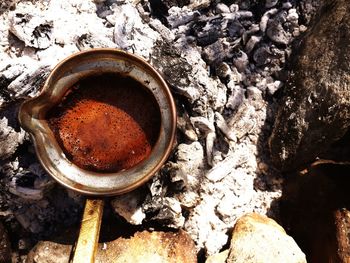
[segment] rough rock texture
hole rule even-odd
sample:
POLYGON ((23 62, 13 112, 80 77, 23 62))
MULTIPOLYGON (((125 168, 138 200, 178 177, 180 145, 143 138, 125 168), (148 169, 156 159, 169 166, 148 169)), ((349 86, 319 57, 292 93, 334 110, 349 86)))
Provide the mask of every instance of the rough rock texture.
POLYGON ((342 263, 349 262, 349 239, 348 235, 350 226, 349 221, 350 198, 348 192, 350 180, 349 176, 350 168, 349 164, 321 163, 312 165, 306 173, 290 176, 284 183, 284 189, 281 204, 281 220, 286 229, 288 229, 289 234, 293 236, 307 256, 308 263, 319 263, 338 262, 342 263))
POLYGON ((349 262, 350 258, 350 238, 348 234, 349 234, 350 230, 350 211, 344 208, 335 212, 336 236, 337 242, 337 253, 340 259, 340 263, 345 263, 349 262))
POLYGON ((282 262, 299 263, 306 263, 305 256, 293 239, 287 235, 283 228, 270 218, 257 214, 253 213, 244 216, 239 219, 236 224, 233 231, 229 255, 226 262, 231 263, 278 263, 282 262))
POLYGON ((226 263, 227 258, 229 253, 229 250, 228 249, 224 251, 210 256, 206 259, 205 263, 226 263))
MULTIPOLYGON (((126 238, 119 238, 113 241, 99 244, 95 260, 96 263, 116 263, 133 262, 138 263, 145 262, 164 263, 162 262, 175 263, 193 263, 197 262, 196 250, 194 243, 188 235, 182 231, 174 233, 170 232, 152 232, 145 231, 135 233, 134 237, 126 238)), ((48 241, 41 241, 35 246, 29 254, 26 263, 68 263, 72 247, 72 245, 65 245, 48 241)))
POLYGON ((3 263, 11 262, 11 245, 8 236, 7 231, 1 221, 0 223, 0 262, 3 263))
POLYGON ((296 60, 293 64, 288 83, 285 89, 285 97, 279 104, 280 106, 270 141, 270 148, 273 163, 278 167, 284 170, 292 170, 315 159, 320 153, 327 150, 331 144, 340 139, 346 132, 350 124, 350 104, 349 71, 350 41, 350 6, 348 1, 343 0, 339 1, 328 1, 323 8, 320 18, 309 33, 298 46, 295 56, 296 60))

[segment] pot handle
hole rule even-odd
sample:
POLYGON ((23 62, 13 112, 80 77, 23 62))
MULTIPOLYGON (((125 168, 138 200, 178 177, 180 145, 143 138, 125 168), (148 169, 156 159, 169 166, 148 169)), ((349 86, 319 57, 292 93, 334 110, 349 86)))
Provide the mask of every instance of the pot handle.
POLYGON ((103 211, 104 201, 100 199, 87 199, 86 202, 78 240, 76 244, 75 250, 72 263, 94 263, 97 249, 100 229, 102 219, 103 211))

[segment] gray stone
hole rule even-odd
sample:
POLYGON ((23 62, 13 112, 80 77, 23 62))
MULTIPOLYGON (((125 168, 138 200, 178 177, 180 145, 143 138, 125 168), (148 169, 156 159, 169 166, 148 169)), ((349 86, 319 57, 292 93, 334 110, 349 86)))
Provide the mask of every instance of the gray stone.
POLYGON ((265 216, 253 213, 244 216, 239 219, 236 224, 233 231, 231 242, 229 255, 226 262, 229 263, 278 263, 282 262, 291 263, 306 263, 306 259, 304 254, 292 238, 286 234, 285 230, 273 220, 265 216))
POLYGON ((350 7, 347 1, 343 0, 334 3, 326 7, 327 11, 321 17, 312 30, 298 46, 289 79, 286 85, 284 98, 279 104, 279 108, 273 131, 269 141, 272 161, 275 165, 284 170, 293 170, 315 159, 321 152, 326 151, 329 146, 343 136, 350 126, 350 109, 348 57, 350 56, 348 39, 350 38, 350 7))

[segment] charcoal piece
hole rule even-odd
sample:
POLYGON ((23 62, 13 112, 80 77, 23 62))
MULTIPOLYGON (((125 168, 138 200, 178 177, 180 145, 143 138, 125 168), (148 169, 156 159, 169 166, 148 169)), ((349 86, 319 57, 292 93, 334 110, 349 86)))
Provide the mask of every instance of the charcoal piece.
POLYGON ((153 52, 153 58, 152 62, 165 76, 170 85, 174 87, 182 87, 182 86, 186 87, 190 85, 190 81, 189 77, 192 69, 190 64, 186 60, 186 59, 181 57, 181 51, 169 43, 162 43, 158 42, 153 52))
POLYGON ((271 156, 274 165, 283 170, 294 170, 316 158, 320 153, 325 152, 330 145, 341 138, 346 132, 350 125, 350 95, 349 90, 350 80, 349 76, 350 38, 350 6, 347 1, 342 0, 325 7, 326 12, 322 13, 321 17, 312 30, 296 49, 295 59, 292 63, 290 76, 286 86, 284 98, 280 101, 279 108, 272 134, 269 141, 271 156))
POLYGON ((222 27, 222 19, 220 18, 215 18, 217 19, 212 19, 208 21, 200 21, 196 23, 192 26, 192 31, 194 35, 197 39, 197 44, 200 46, 207 46, 217 41, 217 40, 225 35, 224 29, 222 27))
POLYGON ((242 51, 238 51, 233 54, 233 63, 239 72, 244 72, 247 67, 249 63, 249 59, 246 53, 242 51))
POLYGON ((229 22, 227 27, 228 31, 228 33, 229 37, 234 38, 234 39, 239 37, 243 34, 245 30, 241 23, 237 21, 232 21, 230 22, 229 22))
POLYGON ((221 62, 230 55, 230 51, 229 51, 228 47, 225 46, 222 41, 219 40, 214 43, 204 48, 202 56, 205 61, 209 64, 217 64, 221 62))
POLYGON ((276 43, 280 44, 284 44, 286 45, 290 42, 291 34, 285 31, 281 22, 279 19, 270 19, 267 25, 267 28, 266 33, 269 38, 276 43))
POLYGON ((270 48, 267 46, 263 46, 255 50, 253 57, 254 61, 255 61, 257 66, 262 66, 267 64, 271 62, 271 55, 270 48))
POLYGON ((30 13, 30 11, 35 12, 34 10, 28 10, 28 13, 22 12, 15 13, 11 13, 9 18, 10 24, 10 31, 26 44, 26 46, 32 47, 40 49, 44 49, 50 46, 53 42, 53 21, 50 19, 41 15, 35 16, 30 13))

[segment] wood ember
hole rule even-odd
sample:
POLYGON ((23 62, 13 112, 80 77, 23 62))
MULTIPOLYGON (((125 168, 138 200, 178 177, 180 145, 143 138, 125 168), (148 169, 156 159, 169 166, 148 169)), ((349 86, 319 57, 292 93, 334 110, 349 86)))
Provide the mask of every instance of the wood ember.
MULTIPOLYGON (((291 50, 291 44, 297 35, 305 31, 307 25, 300 18, 313 14, 312 8, 306 7, 310 0, 294 1, 267 1, 239 0, 228 6, 227 1, 163 1, 141 1, 123 0, 97 1, 73 0, 67 1, 53 0, 48 1, 20 1, 10 9, 7 5, 0 12, 0 110, 4 111, 26 97, 36 95, 44 79, 57 62, 68 55, 80 50, 99 47, 119 48, 143 57, 155 66, 167 81, 175 97, 178 111, 178 135, 174 153, 159 173, 143 189, 142 198, 135 192, 128 194, 131 202, 127 203, 123 197, 118 197, 111 203, 115 211, 133 224, 161 225, 166 227, 181 228, 188 232, 195 242, 197 250, 209 255, 218 252, 228 241, 228 233, 239 216, 248 212, 276 213, 270 205, 281 196, 281 176, 269 166, 267 140, 274 117, 274 93, 284 85, 283 71, 291 50)), ((18 223, 34 237, 52 235, 57 228, 77 222, 82 202, 80 197, 55 185, 46 173, 32 168, 39 166, 32 145, 18 126, 16 117, 1 117, 0 138, 6 138, 1 141, 0 213, 6 214, 7 219, 18 223)))

